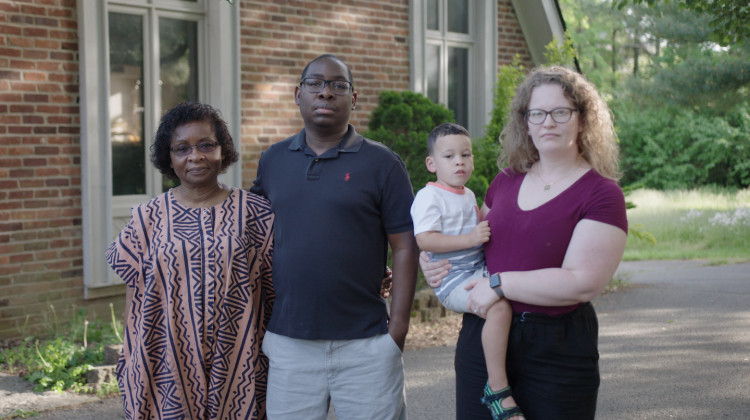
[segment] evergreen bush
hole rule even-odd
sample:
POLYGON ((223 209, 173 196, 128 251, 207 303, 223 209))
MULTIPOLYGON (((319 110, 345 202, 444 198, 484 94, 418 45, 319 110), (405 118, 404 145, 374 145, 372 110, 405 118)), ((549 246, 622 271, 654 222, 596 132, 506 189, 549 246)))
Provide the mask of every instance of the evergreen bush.
POLYGON ((412 185, 415 192, 424 187, 426 183, 435 180, 435 176, 426 169, 425 160, 427 155, 426 144, 427 137, 434 127, 445 122, 454 122, 454 117, 452 111, 443 105, 434 103, 422 94, 408 91, 397 92, 393 91, 385 91, 380 93, 378 105, 371 114, 367 130, 363 135, 368 138, 382 143, 388 146, 402 158, 406 164, 412 185))

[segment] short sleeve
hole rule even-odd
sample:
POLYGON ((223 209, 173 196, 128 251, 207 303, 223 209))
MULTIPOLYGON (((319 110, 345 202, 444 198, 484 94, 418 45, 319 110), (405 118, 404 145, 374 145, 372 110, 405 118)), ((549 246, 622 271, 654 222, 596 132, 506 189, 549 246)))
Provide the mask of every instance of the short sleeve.
POLYGON ((599 186, 592 194, 583 218, 609 224, 617 227, 628 233, 628 226, 625 199, 622 190, 615 181, 607 179, 606 182, 599 183, 599 186))
POLYGON ((411 215, 413 222, 415 235, 426 232, 432 231, 443 232, 442 219, 442 212, 436 197, 429 188, 422 188, 416 195, 411 208, 411 215))

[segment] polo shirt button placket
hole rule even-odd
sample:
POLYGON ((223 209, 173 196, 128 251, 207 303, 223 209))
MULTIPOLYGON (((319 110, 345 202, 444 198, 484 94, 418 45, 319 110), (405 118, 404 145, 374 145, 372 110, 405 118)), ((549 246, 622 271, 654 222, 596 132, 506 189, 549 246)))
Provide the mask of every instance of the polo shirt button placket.
POLYGON ((320 179, 321 167, 321 159, 316 157, 311 163, 308 167, 307 176, 307 180, 312 181, 316 181, 320 179))

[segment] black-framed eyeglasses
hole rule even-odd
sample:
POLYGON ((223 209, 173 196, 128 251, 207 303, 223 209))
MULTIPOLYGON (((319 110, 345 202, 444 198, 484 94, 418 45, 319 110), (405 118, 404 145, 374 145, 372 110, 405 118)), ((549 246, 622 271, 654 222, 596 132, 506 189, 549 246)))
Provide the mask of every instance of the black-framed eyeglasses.
POLYGON ((539 109, 531 109, 526 112, 526 118, 528 122, 536 125, 541 124, 545 121, 549 114, 555 123, 566 123, 571 119, 573 112, 579 111, 574 108, 557 108, 550 111, 546 111, 539 109))
POLYGON ((219 142, 203 142, 196 145, 181 144, 173 147, 170 147, 170 151, 176 156, 183 157, 188 155, 192 153, 193 148, 197 149, 198 152, 205 154, 211 153, 219 146, 219 142))
POLYGON ((349 93, 353 86, 351 82, 340 80, 326 80, 315 78, 305 78, 300 82, 299 86, 310 93, 319 93, 328 85, 332 93, 339 95, 344 95, 349 93))

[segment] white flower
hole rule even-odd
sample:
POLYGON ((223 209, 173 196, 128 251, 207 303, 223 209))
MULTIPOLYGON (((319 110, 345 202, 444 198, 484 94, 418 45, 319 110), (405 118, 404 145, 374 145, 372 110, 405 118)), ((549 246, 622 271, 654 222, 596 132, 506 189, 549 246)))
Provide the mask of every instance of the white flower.
POLYGON ((683 222, 689 222, 703 215, 703 212, 699 210, 694 209, 690 209, 684 216, 682 216, 680 220, 683 222))

